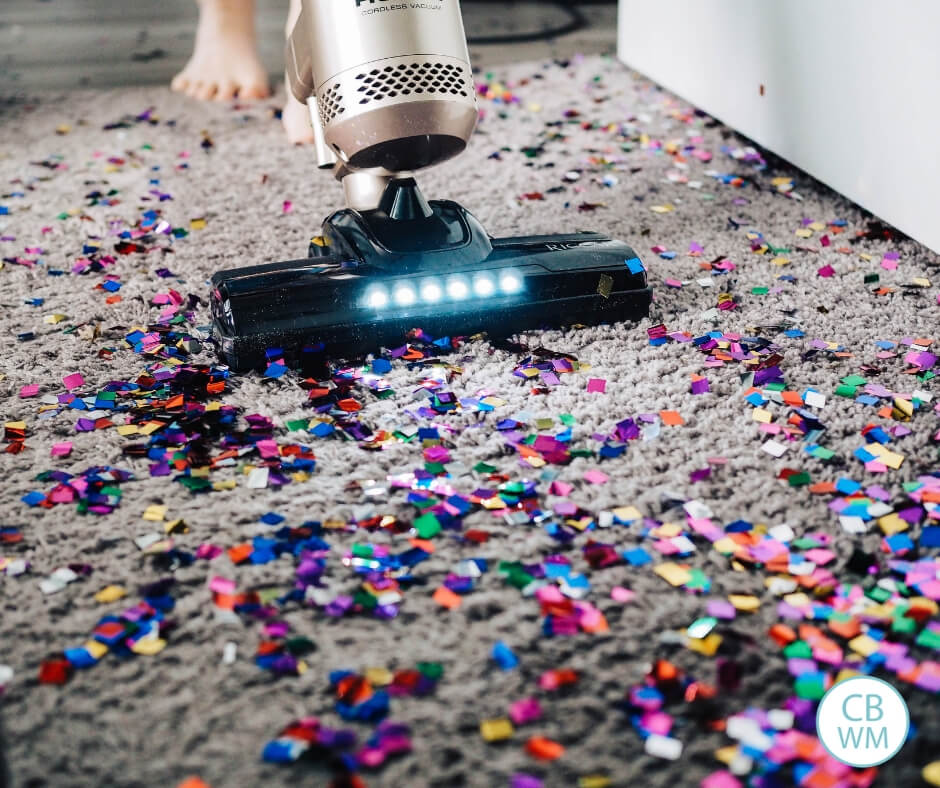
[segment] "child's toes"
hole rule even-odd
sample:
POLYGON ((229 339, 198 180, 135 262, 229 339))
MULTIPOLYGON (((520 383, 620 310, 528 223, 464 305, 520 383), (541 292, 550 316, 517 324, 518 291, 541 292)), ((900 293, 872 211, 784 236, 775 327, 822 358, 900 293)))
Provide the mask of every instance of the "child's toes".
POLYGON ((174 77, 171 83, 171 88, 173 91, 187 93, 190 83, 188 78, 185 73, 181 72, 174 77))
POLYGON ((214 97, 216 101, 228 101, 234 98, 239 91, 236 82, 229 80, 227 80, 220 83, 214 97))
POLYGON ((252 99, 257 99, 266 98, 270 93, 269 87, 266 81, 256 80, 248 80, 239 88, 238 92, 239 98, 252 99))
POLYGON ((197 83, 193 94, 195 98, 202 100, 209 100, 215 95, 217 88, 217 83, 210 81, 197 83))

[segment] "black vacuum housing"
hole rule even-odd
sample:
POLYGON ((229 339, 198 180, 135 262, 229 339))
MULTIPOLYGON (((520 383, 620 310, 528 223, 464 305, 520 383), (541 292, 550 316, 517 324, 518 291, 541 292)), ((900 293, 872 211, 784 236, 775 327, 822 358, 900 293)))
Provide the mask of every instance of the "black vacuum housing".
POLYGON ((406 332, 418 327, 433 337, 471 335, 482 331, 496 338, 539 327, 635 320, 646 316, 652 299, 645 271, 632 247, 597 233, 491 238, 473 216, 454 201, 425 201, 412 177, 390 181, 378 208, 370 211, 340 210, 325 220, 321 237, 312 241, 307 259, 220 271, 211 279, 214 332, 222 357, 236 371, 260 366, 272 355, 324 350, 331 356, 359 354, 404 344, 406 332))

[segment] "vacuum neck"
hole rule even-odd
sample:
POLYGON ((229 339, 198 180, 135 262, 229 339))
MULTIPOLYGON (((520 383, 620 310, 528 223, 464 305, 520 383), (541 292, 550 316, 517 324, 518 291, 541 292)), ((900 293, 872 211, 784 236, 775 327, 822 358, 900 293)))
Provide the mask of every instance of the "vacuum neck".
POLYGON ((336 174, 341 181, 344 191, 346 207, 353 210, 361 211, 374 210, 379 206, 387 185, 392 181, 393 176, 379 173, 364 171, 347 171, 336 174))

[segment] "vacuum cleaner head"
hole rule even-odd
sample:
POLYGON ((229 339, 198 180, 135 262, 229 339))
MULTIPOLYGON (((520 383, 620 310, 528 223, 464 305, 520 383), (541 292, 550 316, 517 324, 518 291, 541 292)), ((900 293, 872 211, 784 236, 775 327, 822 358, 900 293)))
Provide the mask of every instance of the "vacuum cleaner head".
POLYGON ((214 327, 222 355, 236 370, 261 365, 272 350, 277 355, 326 347, 331 354, 354 354, 401 342, 408 331, 417 327, 434 336, 475 334, 505 335, 545 325, 598 323, 646 316, 651 297, 642 263, 628 245, 594 233, 491 239, 471 214, 452 201, 425 201, 412 178, 399 176, 444 161, 464 150, 477 121, 474 85, 458 0, 400 2, 385 0, 301 0, 301 11, 287 46, 287 79, 294 96, 309 106, 318 165, 332 168, 344 187, 347 208, 329 216, 305 259, 217 273, 212 280, 214 327))
POLYGON ((272 349, 288 355, 325 348, 332 354, 355 354, 401 343, 408 330, 419 328, 436 337, 484 333, 501 337, 535 327, 610 322, 646 316, 652 298, 644 267, 633 249, 624 243, 596 233, 504 238, 490 238, 473 216, 453 201, 425 201, 412 178, 390 180, 377 209, 364 211, 345 209, 332 214, 323 225, 323 236, 314 240, 307 259, 218 272, 212 278, 213 327, 224 359, 236 370, 262 365, 272 349))

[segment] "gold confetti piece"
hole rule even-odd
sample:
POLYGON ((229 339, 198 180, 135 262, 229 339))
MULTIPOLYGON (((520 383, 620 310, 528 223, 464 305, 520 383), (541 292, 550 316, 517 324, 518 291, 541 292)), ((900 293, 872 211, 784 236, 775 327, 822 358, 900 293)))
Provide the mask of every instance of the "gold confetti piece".
POLYGON ((127 595, 127 591, 123 587, 116 585, 108 585, 97 592, 94 597, 97 602, 102 603, 110 603, 122 599, 127 595))
POLYGON ((622 521, 631 521, 640 519, 642 515, 636 507, 632 506, 625 507, 619 507, 612 510, 615 517, 622 521))
POLYGON ((597 293, 605 298, 609 298, 613 288, 614 280, 609 274, 601 274, 598 281, 597 289, 597 293))
POLYGON ((781 266, 789 264, 790 262, 789 258, 782 256, 778 256, 773 258, 771 262, 776 265, 781 266))
POLYGON ((726 765, 730 765, 738 755, 738 747, 735 745, 730 745, 716 750, 715 749, 714 756, 717 761, 726 765))
POLYGON ((812 237, 813 231, 809 229, 805 228, 800 228, 795 231, 796 236, 804 239, 812 237))
POLYGON ((147 638, 134 644, 131 649, 135 654, 149 656, 153 656, 161 652, 167 644, 166 640, 159 638, 147 638))
POLYGON ((852 651, 863 657, 867 657, 879 650, 879 642, 867 635, 863 634, 856 637, 851 640, 847 644, 852 651))
POLYGON ((913 406, 911 402, 898 397, 894 399, 891 416, 894 420, 906 422, 911 420, 913 413, 913 406))
POLYGON ((686 645, 689 649, 705 656, 713 657, 722 642, 723 638, 718 633, 712 633, 704 638, 689 638, 686 645))
POLYGON ((71 126, 67 124, 62 124, 55 128, 55 133, 60 136, 68 134, 71 130, 71 126))
POLYGON ((588 775, 579 777, 578 788, 607 788, 612 785, 611 779, 605 775, 588 775))
POLYGON ((940 786, 940 760, 937 760, 925 765, 921 773, 923 780, 929 784, 935 786, 940 786))
POLYGON ((670 203, 666 203, 668 204, 651 206, 651 210, 656 213, 663 214, 671 212, 675 210, 675 206, 670 203))
POLYGON ((687 569, 673 562, 668 562, 657 565, 653 568, 653 572, 675 587, 681 586, 691 581, 692 577, 691 572, 687 569))
POLYGON ((199 217, 191 219, 190 224, 190 231, 196 231, 201 230, 205 228, 207 223, 205 218, 199 217))
POLYGON ((508 739, 513 735, 514 729, 510 720, 506 718, 482 720, 480 726, 481 735, 485 741, 490 742, 500 741, 508 739))
POLYGON ((231 490, 236 489, 237 485, 236 480, 221 480, 219 481, 213 482, 212 486, 214 490, 218 491, 231 490))
POLYGON ((367 681, 374 686, 379 687, 390 685, 394 679, 393 673, 385 667, 373 667, 367 668, 364 675, 367 681))
POLYGON ((99 660, 105 656, 108 652, 108 646, 105 644, 93 639, 90 639, 83 644, 83 647, 94 660, 99 660))
POLYGON ((756 612, 760 607, 760 601, 756 596, 739 594, 733 594, 728 596, 729 602, 738 610, 744 612, 756 612))
POLYGON ((67 314, 57 313, 44 316, 43 321, 45 323, 54 325, 59 323, 68 318, 67 314))
POLYGON ((821 222, 816 221, 809 224, 808 228, 814 231, 821 231, 825 229, 825 224, 821 222))
POLYGON ((770 423, 773 419, 773 414, 768 410, 761 408, 755 408, 752 414, 752 420, 762 423, 770 423))
POLYGON ((169 535, 184 534, 189 532, 189 528, 182 518, 167 522, 164 526, 166 534, 169 535))
POLYGON ((665 523, 652 532, 656 537, 668 539, 679 535, 682 531, 681 527, 674 523, 665 523))
POLYGON ((881 462, 891 468, 896 470, 900 468, 904 460, 904 456, 888 449, 880 443, 875 442, 866 446, 867 450, 876 455, 881 462))
POLYGON ((919 287, 926 288, 930 287, 932 285, 928 279, 920 277, 912 278, 911 284, 919 287))
POLYGON ((714 542, 712 546, 718 552, 724 554, 732 554, 736 552, 738 546, 736 542, 729 537, 722 537, 714 542))
POLYGON ((901 532, 906 531, 909 527, 907 522, 900 517, 897 513, 891 513, 878 518, 877 523, 879 527, 886 536, 889 536, 901 532))
POLYGON ((127 436, 139 433, 139 429, 137 425, 121 425, 117 427, 117 432, 122 436, 127 436))
POLYGON ((162 522, 167 510, 167 506, 152 504, 147 507, 142 514, 142 518, 145 520, 155 522, 162 522))
POLYGON ((790 594, 783 597, 783 601, 787 604, 793 607, 800 608, 806 607, 810 605, 810 598, 804 592, 798 592, 796 593, 790 594))

